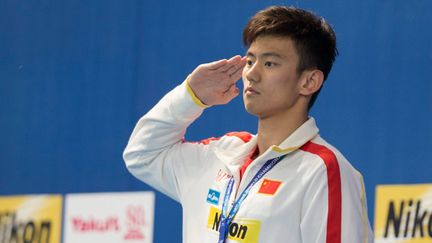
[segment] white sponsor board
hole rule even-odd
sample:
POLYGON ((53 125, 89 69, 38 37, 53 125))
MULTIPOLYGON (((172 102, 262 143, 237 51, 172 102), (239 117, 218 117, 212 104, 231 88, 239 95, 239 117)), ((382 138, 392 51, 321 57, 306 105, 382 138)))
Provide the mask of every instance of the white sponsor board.
POLYGON ((128 242, 153 243, 154 208, 155 196, 153 192, 121 192, 119 193, 97 193, 67 194, 65 198, 64 229, 64 243, 93 243, 97 242, 112 243, 128 242))

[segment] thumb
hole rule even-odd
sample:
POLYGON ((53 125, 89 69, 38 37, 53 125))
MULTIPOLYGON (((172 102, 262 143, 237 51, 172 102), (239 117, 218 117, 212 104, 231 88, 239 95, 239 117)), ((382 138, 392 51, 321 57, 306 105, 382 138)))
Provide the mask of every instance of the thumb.
POLYGON ((229 102, 233 99, 239 94, 239 90, 236 85, 232 85, 229 89, 229 90, 225 92, 225 104, 229 102))

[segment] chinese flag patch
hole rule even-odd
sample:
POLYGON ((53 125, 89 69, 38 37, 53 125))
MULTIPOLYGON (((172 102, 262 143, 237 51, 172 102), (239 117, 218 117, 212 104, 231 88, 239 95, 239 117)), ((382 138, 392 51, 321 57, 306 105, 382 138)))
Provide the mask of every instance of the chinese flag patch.
POLYGON ((277 191, 281 184, 281 181, 276 181, 265 179, 264 179, 258 192, 259 193, 270 195, 274 195, 277 191))

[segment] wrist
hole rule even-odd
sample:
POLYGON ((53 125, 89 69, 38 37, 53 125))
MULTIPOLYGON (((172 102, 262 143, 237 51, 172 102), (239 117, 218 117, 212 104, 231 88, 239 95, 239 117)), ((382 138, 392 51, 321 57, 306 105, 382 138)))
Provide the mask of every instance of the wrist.
POLYGON ((200 99, 198 97, 194 91, 190 84, 190 76, 191 78, 190 74, 186 79, 185 84, 186 82, 186 88, 189 94, 192 98, 193 101, 199 106, 203 108, 207 108, 210 106, 206 104, 200 99))

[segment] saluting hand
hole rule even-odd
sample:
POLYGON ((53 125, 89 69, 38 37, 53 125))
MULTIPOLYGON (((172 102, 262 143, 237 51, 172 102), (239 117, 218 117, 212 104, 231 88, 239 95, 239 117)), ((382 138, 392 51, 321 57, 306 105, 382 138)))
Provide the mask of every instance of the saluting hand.
POLYGON ((239 94, 239 90, 236 86, 236 82, 241 78, 242 71, 246 63, 246 58, 238 55, 228 59, 230 60, 224 59, 209 63, 199 65, 192 73, 189 78, 188 82, 193 91, 200 101, 207 105, 226 104, 239 94))

